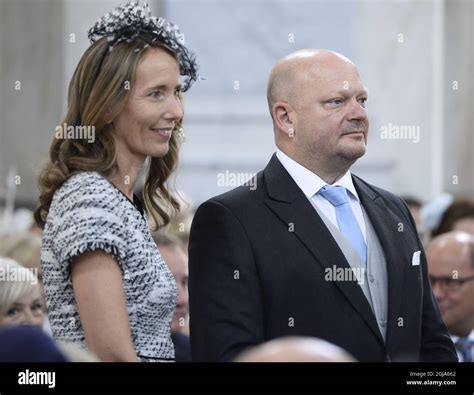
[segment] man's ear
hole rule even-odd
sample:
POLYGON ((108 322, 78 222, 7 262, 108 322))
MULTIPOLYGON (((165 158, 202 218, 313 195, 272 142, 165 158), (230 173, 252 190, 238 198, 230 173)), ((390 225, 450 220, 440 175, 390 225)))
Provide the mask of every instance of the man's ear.
POLYGON ((272 107, 272 113, 274 121, 279 131, 287 135, 287 137, 294 137, 295 132, 295 128, 294 121, 295 114, 290 104, 281 101, 279 102, 275 102, 272 107))

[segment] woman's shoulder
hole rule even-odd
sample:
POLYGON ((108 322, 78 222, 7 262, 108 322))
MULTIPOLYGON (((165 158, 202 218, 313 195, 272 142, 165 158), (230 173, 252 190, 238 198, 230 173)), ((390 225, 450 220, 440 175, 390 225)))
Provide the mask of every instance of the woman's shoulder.
POLYGON ((85 252, 99 249, 117 257, 120 262, 124 261, 127 249, 126 242, 128 231, 124 224, 123 218, 127 216, 118 191, 109 181, 97 173, 91 172, 81 172, 71 176, 54 194, 43 233, 43 248, 50 251, 58 262, 69 264, 72 258, 85 252))
POLYGON ((55 192, 51 206, 57 208, 61 207, 65 210, 71 210, 79 206, 82 208, 90 207, 101 208, 113 211, 117 206, 118 200, 117 191, 109 181, 96 172, 88 171, 84 171, 75 174, 68 178, 59 189, 55 192))
POLYGON ((93 171, 81 171, 70 176, 63 184, 60 189, 69 190, 80 188, 93 189, 102 189, 102 188, 106 189, 110 188, 110 182, 98 173, 93 171))
POLYGON ((92 192, 99 193, 113 193, 114 189, 111 183, 99 173, 91 171, 82 171, 74 174, 67 179, 56 192, 55 194, 67 196, 65 195, 77 194, 80 196, 86 195, 92 192))

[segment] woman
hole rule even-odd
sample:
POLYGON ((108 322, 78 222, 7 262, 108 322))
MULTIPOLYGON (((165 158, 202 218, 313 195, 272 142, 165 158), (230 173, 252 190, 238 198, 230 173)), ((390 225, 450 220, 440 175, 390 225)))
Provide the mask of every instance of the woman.
POLYGON ((146 213, 150 215, 156 228, 166 225, 172 212, 180 207, 167 189, 166 181, 177 165, 179 132, 182 115, 181 92, 187 90, 197 77, 197 68, 193 56, 184 46, 184 38, 176 26, 160 18, 150 17, 148 8, 129 3, 102 17, 89 32, 91 45, 82 56, 69 86, 68 111, 61 130, 57 130, 50 151, 50 161, 40 177, 41 195, 35 218, 44 231, 42 249, 43 278, 50 322, 54 336, 59 340, 73 342, 87 348, 104 361, 173 361, 174 351, 170 335, 170 326, 177 295, 176 285, 151 236, 146 213), (137 176, 149 161, 144 191, 144 206, 134 192, 137 176), (180 74, 185 76, 184 87, 179 82, 180 74))
POLYGON ((13 260, 5 257, 0 257, 0 326, 11 325, 33 325, 42 328, 44 321, 44 307, 40 287, 37 278, 33 272, 28 269, 21 266, 13 260))
MULTIPOLYGON (((21 232, 0 237, 0 256, 11 258, 22 266, 31 270, 37 277, 42 297, 41 305, 45 306, 43 283, 42 282, 42 271, 40 258, 41 250, 41 237, 29 230, 28 232, 21 232)), ((43 330, 51 335, 51 330, 46 311, 44 311, 44 323, 43 330)))

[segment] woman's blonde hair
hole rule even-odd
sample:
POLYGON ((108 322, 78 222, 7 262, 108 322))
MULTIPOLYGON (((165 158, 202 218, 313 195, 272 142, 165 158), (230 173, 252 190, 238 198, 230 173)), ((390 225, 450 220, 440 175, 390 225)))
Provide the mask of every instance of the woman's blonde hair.
POLYGON ((0 257, 0 317, 3 317, 14 304, 20 299, 28 295, 33 291, 37 290, 39 296, 41 295, 37 277, 35 275, 31 270, 23 267, 10 258, 0 257))
POLYGON ((31 263, 32 260, 39 256, 41 249, 41 239, 37 236, 27 231, 8 235, 0 236, 0 256, 11 258, 24 267, 28 267, 31 263))
MULTIPOLYGON (((145 35, 128 42, 124 41, 116 44, 110 52, 107 37, 101 38, 89 47, 83 55, 74 73, 69 86, 67 113, 62 123, 74 126, 95 126, 95 138, 92 144, 87 137, 80 139, 63 139, 54 137, 50 148, 49 161, 39 177, 40 194, 39 203, 34 214, 36 223, 43 229, 54 193, 70 176, 83 171, 95 171, 106 177, 111 176, 116 169, 116 153, 112 130, 112 122, 121 112, 125 104, 129 92, 135 81, 137 66, 146 51, 145 46, 162 48, 176 58, 175 54, 160 43, 145 35)), ((170 140, 168 153, 164 157, 150 159, 143 194, 146 208, 153 220, 155 229, 164 226, 179 209, 179 204, 169 191, 166 182, 178 164, 179 140, 178 132, 181 122, 174 129, 170 140)))

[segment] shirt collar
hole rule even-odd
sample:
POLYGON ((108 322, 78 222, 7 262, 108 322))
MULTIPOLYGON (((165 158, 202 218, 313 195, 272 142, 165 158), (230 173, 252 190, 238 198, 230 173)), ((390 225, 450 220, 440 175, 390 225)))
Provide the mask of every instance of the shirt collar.
MULTIPOLYGON (((321 190, 327 183, 317 175, 294 160, 277 148, 276 156, 283 166, 288 172, 298 186, 309 199, 321 190)), ((346 188, 357 201, 359 199, 357 192, 353 184, 352 177, 349 169, 342 177, 331 186, 341 186, 346 188)))
MULTIPOLYGON (((474 330, 472 330, 466 337, 470 340, 474 341, 474 330)), ((451 338, 454 344, 455 343, 460 339, 460 337, 455 335, 451 335, 451 338)))

